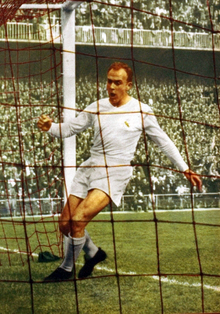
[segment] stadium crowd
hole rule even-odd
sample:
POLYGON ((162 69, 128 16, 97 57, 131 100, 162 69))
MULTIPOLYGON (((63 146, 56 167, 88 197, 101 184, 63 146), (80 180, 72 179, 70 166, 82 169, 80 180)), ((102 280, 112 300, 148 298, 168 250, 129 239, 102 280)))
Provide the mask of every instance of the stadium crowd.
MULTIPOLYGON (((136 29, 147 29, 155 30, 170 29, 170 5, 169 1, 160 0, 148 1, 133 0, 133 17, 131 20, 131 4, 130 0, 108 0, 104 3, 91 3, 91 13, 90 11, 90 7, 87 2, 82 3, 76 10, 76 25, 91 25, 91 19, 94 26, 99 27, 122 28, 131 28, 131 26, 136 29), (120 14, 117 13, 120 9, 120 14)), ((185 1, 172 0, 172 18, 181 22, 174 22, 174 30, 203 32, 206 29, 211 29, 211 24, 213 25, 215 30, 220 30, 219 26, 220 22, 220 5, 218 0, 210 0, 208 8, 206 0, 183 0, 185 1), (190 25, 187 24, 194 24, 194 28, 190 25)), ((43 23, 45 18, 44 15, 48 11, 36 10, 19 10, 13 20, 16 21, 25 21, 35 20, 35 25, 43 23)), ((57 16, 59 19, 59 11, 53 10, 50 16, 57 16)), ((57 0, 55 1, 48 1, 48 3, 63 3, 63 0, 57 0)))
MULTIPOLYGON (((1 76, 0 85, 1 120, 0 126, 1 148, 1 163, 0 182, 1 198, 22 198, 22 190, 27 198, 62 198, 63 192, 62 153, 62 141, 40 132, 36 127, 36 120, 43 112, 54 117, 55 122, 62 119, 62 107, 57 107, 56 103, 62 103, 61 84, 50 83, 46 81, 41 82, 31 78, 27 81, 20 81, 15 87, 10 80, 6 81, 1 76), (15 105, 15 100, 19 105, 15 105)), ((194 79, 179 81, 179 92, 183 124, 179 123, 180 109, 177 99, 176 88, 172 81, 159 81, 153 78, 149 79, 141 77, 138 86, 141 101, 152 106, 160 124, 175 143, 186 161, 188 156, 190 167, 198 173, 209 177, 204 177, 203 192, 219 192, 219 181, 216 176, 220 175, 219 148, 219 138, 218 134, 219 120, 215 89, 213 85, 194 79)), ((134 169, 133 177, 128 186, 125 195, 133 195, 137 202, 144 202, 144 194, 152 193, 159 194, 176 193, 180 194, 189 191, 189 187, 183 175, 173 170, 171 162, 158 149, 152 141, 145 142, 142 136, 138 145, 136 155, 133 161, 134 169)), ((94 77, 78 77, 76 87, 76 104, 78 112, 86 107, 97 98, 97 89, 94 77)), ((93 129, 88 129, 77 137, 77 147, 76 151, 77 165, 89 157, 89 148, 92 144, 93 129)), ((99 81, 100 97, 107 97, 104 78, 99 81)), ((137 97, 135 87, 132 94, 137 97)))
MULTIPOLYGON (((172 9, 171 11, 169 1, 156 0, 148 2, 133 1, 131 9, 131 2, 127 0, 109 0, 105 3, 99 3, 93 2, 89 4, 84 1, 76 10, 76 43, 81 43, 94 44, 94 39, 97 45, 111 44, 112 45, 118 44, 127 46, 132 44, 136 46, 150 46, 171 47, 173 42, 176 47, 193 47, 199 49, 212 49, 214 40, 215 48, 219 50, 220 22, 220 6, 217 0, 211 0, 208 5, 205 0, 198 0, 194 2, 191 0, 186 0, 180 3, 176 0, 172 1, 172 9), (172 10, 172 20, 170 15, 172 10)), ((61 15, 60 10, 50 10, 52 11, 33 9, 25 10, 19 9, 17 13, 10 18, 10 13, 7 25, 0 26, 0 39, 15 39, 27 41, 51 41, 60 44, 62 39, 61 32, 61 15)))
MULTIPOLYGON (((91 16, 88 5, 84 3, 77 9, 76 20, 77 25, 91 25, 91 18, 94 25, 98 27, 132 28, 143 29, 160 30, 170 28, 170 23, 169 19, 170 15, 170 6, 169 1, 158 0, 152 1, 133 1, 133 19, 131 20, 130 0, 119 0, 121 1, 108 0, 107 4, 92 4, 92 16, 91 16), (121 14, 117 14, 119 9, 121 14)), ((206 0, 199 0, 195 1, 191 0, 186 0, 181 2, 173 0, 172 3, 172 15, 173 19, 185 22, 183 23, 174 23, 174 30, 193 31, 203 31, 202 28, 211 28, 211 24, 206 0), (184 23, 192 24, 201 28, 196 29, 184 23)), ((219 30, 220 14, 220 4, 215 0, 210 2, 210 11, 212 14, 212 20, 218 31, 219 30)))

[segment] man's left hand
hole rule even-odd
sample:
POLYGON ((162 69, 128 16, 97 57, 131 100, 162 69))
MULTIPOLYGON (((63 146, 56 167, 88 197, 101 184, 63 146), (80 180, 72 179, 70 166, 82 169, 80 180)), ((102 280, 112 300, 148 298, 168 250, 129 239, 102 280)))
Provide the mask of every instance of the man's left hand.
POLYGON ((198 189, 201 193, 202 189, 202 182, 199 176, 200 175, 198 175, 191 170, 189 169, 187 169, 184 173, 184 174, 186 177, 190 182, 193 186, 197 186, 198 189))

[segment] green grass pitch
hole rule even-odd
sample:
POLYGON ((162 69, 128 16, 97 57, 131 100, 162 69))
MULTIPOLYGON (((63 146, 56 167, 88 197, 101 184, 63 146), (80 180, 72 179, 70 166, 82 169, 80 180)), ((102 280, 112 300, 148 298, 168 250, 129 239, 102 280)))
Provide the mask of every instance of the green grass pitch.
MULTIPOLYGON (((109 213, 101 213, 91 222, 87 228, 95 243, 107 252, 108 258, 94 269, 93 276, 82 280, 71 280, 67 282, 57 283, 42 283, 43 278, 57 267, 61 261, 46 263, 39 263, 36 255, 28 260, 27 255, 13 252, 13 250, 27 251, 27 246, 36 254, 40 252, 40 246, 43 251, 49 250, 48 241, 52 246, 54 254, 59 254, 57 231, 57 223, 50 217, 42 219, 38 218, 27 218, 25 226, 21 219, 14 219, 14 224, 9 220, 1 219, 0 234, 0 282, 1 286, 0 301, 0 313, 9 314, 59 314, 63 313, 80 314, 114 314, 119 313, 128 314, 209 313, 220 313, 220 211, 216 210, 194 211, 194 225, 192 211, 177 211, 157 212, 155 217, 152 212, 144 213, 114 213, 112 218, 109 213), (25 232, 29 241, 25 241, 25 232), (203 275, 201 280, 201 271, 203 275)), ((76 264, 76 275, 83 262, 83 252, 76 264)))

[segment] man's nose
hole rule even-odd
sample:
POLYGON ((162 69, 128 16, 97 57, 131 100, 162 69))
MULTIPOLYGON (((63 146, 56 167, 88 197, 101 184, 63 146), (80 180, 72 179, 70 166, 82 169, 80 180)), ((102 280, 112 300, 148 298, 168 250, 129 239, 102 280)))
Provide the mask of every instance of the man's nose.
POLYGON ((113 81, 110 85, 110 88, 113 89, 115 88, 115 85, 113 81))

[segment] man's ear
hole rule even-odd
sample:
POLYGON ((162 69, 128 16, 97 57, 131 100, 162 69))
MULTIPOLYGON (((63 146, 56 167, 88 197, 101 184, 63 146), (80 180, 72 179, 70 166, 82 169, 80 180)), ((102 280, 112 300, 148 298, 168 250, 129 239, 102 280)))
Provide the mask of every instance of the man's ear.
POLYGON ((127 85, 127 90, 130 90, 132 87, 132 82, 128 82, 127 85))

